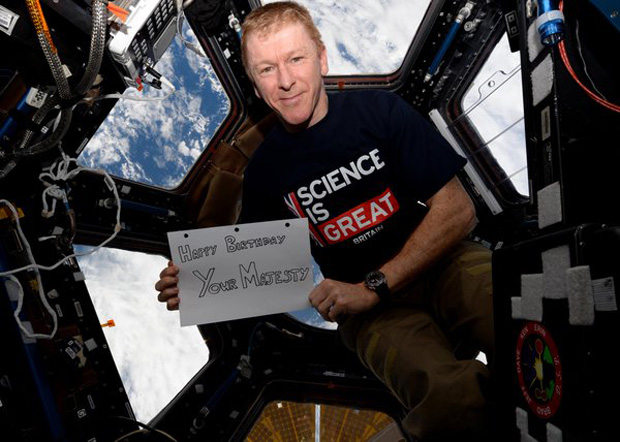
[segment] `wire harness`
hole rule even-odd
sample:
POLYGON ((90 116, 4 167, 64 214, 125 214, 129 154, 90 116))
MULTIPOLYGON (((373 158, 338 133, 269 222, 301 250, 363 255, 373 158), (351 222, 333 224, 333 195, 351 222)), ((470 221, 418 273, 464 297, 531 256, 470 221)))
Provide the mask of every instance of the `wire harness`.
POLYGON ((12 214, 20 240, 27 253, 30 264, 0 273, 0 277, 6 277, 17 286, 17 306, 14 312, 15 319, 25 336, 34 339, 53 339, 58 327, 58 317, 47 301, 40 275, 40 270, 52 271, 62 265, 72 258, 92 254, 109 243, 115 238, 122 228, 120 219, 121 211, 121 202, 116 185, 110 175, 104 170, 94 169, 79 165, 75 159, 68 157, 61 149, 61 157, 53 163, 49 169, 39 175, 39 179, 43 183, 45 188, 42 193, 42 216, 49 217, 54 215, 57 201, 61 200, 68 210, 68 203, 64 186, 70 180, 74 178, 83 171, 87 171, 102 175, 107 188, 113 193, 116 203, 115 225, 110 236, 94 248, 84 252, 77 252, 67 255, 52 265, 43 265, 36 262, 29 242, 22 230, 17 210, 11 202, 5 199, 0 199, 0 205, 6 206, 12 214), (48 334, 33 333, 24 326, 19 316, 23 305, 24 292, 20 281, 13 274, 31 270, 35 271, 38 291, 42 303, 52 319, 53 324, 52 331, 48 334))

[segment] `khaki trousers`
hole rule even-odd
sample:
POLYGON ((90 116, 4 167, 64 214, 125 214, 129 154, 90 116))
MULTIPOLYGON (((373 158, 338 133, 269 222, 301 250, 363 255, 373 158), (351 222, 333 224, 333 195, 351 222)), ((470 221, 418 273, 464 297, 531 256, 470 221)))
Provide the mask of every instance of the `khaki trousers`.
POLYGON ((364 365, 374 372, 410 411, 403 421, 403 428, 416 438, 423 440, 450 440, 452 436, 464 437, 484 434, 490 426, 487 397, 490 379, 488 367, 474 358, 481 349, 492 362, 494 347, 491 266, 491 252, 483 246, 469 242, 463 242, 414 284, 393 295, 393 300, 366 313, 350 317, 340 324, 339 333, 346 346, 356 352, 364 365))

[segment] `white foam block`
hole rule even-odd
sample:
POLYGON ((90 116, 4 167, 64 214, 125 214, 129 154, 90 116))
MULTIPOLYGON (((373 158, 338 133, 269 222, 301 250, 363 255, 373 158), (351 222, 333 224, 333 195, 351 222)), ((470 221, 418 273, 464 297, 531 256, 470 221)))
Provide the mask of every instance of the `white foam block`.
POLYGON ((544 48, 544 46, 541 41, 540 34, 537 29, 536 22, 533 22, 529 27, 527 32, 528 54, 530 63, 537 57, 544 48))
POLYGON ((589 266, 578 266, 566 270, 566 281, 569 303, 569 323, 572 325, 592 325, 594 322, 594 300, 591 282, 590 271, 589 266))
POLYGON ((562 431, 557 427, 550 422, 546 424, 547 442, 562 442, 563 440, 562 431))
POLYGON ((516 424, 520 432, 521 439, 520 437, 521 442, 537 442, 537 440, 530 435, 529 436, 528 421, 528 415, 526 411, 516 406, 516 424))
POLYGON ((560 222, 563 220, 562 213, 561 187, 559 182, 555 182, 542 189, 537 192, 538 220, 538 225, 540 229, 560 222))
POLYGON ((553 62, 549 54, 532 70, 531 74, 532 94, 533 106, 537 105, 551 93, 554 79, 554 73, 553 62))
POLYGON ((517 428, 522 431, 524 430, 527 434, 528 432, 528 415, 526 411, 519 407, 516 407, 515 411, 516 421, 517 428))
POLYGON ((521 276, 521 314, 523 319, 538 321, 542 321, 543 311, 542 301, 543 287, 543 274, 525 274, 521 276))
POLYGON ((570 266, 570 250, 568 245, 558 247, 546 250, 542 252, 543 275, 543 297, 550 299, 563 299, 567 297, 565 272, 570 266))

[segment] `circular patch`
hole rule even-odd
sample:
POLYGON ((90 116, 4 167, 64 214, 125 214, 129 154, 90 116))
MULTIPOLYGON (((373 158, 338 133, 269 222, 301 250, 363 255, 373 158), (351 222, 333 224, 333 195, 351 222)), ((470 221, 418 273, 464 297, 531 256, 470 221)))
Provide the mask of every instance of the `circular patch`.
POLYGON ((518 376, 519 387, 530 409, 539 417, 545 419, 551 418, 558 409, 562 395, 562 369, 558 350, 550 333, 542 324, 535 322, 529 322, 523 328, 518 336, 516 350, 516 369, 518 376))

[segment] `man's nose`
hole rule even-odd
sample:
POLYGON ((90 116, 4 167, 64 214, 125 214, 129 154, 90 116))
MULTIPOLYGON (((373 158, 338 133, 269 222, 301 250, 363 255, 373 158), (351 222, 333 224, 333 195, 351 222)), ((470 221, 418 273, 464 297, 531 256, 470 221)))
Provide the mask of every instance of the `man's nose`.
POLYGON ((294 76, 290 70, 288 66, 284 65, 278 69, 278 76, 279 86, 281 89, 288 90, 294 85, 295 81, 294 76))

